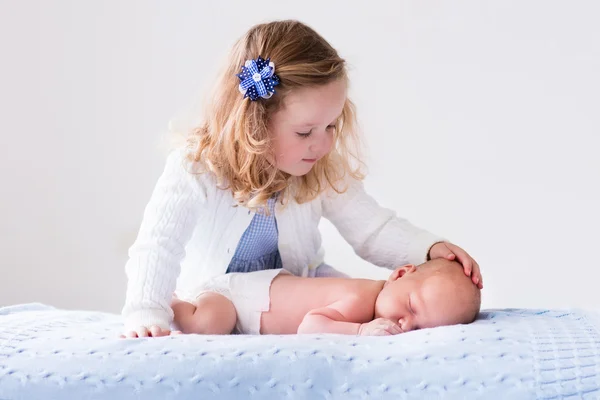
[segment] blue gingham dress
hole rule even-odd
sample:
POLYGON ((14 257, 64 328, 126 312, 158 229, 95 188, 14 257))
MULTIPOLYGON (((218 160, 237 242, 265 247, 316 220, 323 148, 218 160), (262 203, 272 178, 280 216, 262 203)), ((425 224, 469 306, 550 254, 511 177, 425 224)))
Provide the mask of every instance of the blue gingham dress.
POLYGON ((277 195, 269 199, 267 204, 271 214, 267 215, 259 211, 255 214, 250 224, 242 236, 226 272, 226 273, 237 272, 250 272, 269 269, 282 269, 282 263, 278 247, 278 231, 274 211, 277 195))

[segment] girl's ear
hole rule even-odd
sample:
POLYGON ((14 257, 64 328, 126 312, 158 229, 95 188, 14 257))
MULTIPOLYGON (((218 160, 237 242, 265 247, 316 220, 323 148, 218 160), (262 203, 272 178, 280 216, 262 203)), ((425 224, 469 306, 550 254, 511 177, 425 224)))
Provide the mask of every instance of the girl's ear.
POLYGON ((404 276, 408 273, 408 274, 413 273, 416 271, 416 267, 411 264, 407 264, 402 266, 395 269, 391 274, 388 279, 388 282, 392 282, 404 276))

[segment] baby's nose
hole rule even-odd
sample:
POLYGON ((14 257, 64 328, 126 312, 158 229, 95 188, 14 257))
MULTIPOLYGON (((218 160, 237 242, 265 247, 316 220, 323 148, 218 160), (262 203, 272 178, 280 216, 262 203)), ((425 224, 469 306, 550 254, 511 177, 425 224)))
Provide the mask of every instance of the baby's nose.
POLYGON ((412 320, 411 320, 407 318, 401 318, 398 322, 398 323, 401 328, 403 332, 408 332, 413 330, 413 325, 412 320))

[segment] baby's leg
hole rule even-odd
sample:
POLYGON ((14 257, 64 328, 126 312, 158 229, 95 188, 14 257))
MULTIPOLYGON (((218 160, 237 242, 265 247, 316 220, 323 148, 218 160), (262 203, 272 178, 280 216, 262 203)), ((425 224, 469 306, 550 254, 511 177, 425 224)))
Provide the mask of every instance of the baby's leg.
POLYGON ((237 314, 233 303, 223 295, 212 292, 204 292, 197 298, 196 305, 174 298, 171 306, 174 313, 174 322, 178 329, 187 334, 230 334, 234 329, 237 319, 237 314))

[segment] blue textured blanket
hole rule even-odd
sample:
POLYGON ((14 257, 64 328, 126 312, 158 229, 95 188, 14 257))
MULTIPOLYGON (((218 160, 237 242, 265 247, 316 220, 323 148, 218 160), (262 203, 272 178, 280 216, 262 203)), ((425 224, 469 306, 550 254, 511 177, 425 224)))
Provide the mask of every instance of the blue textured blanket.
POLYGON ((444 327, 417 331, 391 337, 360 337, 333 335, 249 336, 205 336, 193 335, 148 339, 118 339, 122 321, 118 315, 94 312, 61 310, 37 304, 0 308, 0 399, 211 399, 422 399, 427 398, 538 399, 579 398, 600 399, 600 315, 589 311, 527 310, 512 309, 484 311, 472 325, 444 327))

